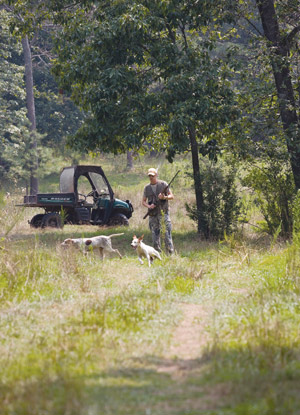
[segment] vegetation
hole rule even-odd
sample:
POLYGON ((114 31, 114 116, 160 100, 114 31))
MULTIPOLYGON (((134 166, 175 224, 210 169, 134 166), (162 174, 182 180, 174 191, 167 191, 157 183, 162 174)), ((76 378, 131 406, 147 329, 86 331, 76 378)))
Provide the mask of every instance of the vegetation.
MULTIPOLYGON (((92 226, 65 226, 63 230, 31 230, 26 220, 33 213, 14 207, 14 200, 3 198, 1 209, 0 277, 1 348, 0 359, 1 370, 0 401, 1 414, 53 414, 60 413, 83 414, 90 412, 108 414, 195 414, 204 413, 208 415, 267 414, 290 415, 299 413, 299 324, 298 301, 300 292, 299 277, 300 238, 295 234, 294 243, 288 244, 244 229, 220 242, 204 242, 195 237, 195 224, 184 215, 184 202, 192 199, 190 178, 180 175, 173 189, 176 197, 172 204, 173 231, 176 254, 171 257, 164 255, 162 262, 156 262, 151 268, 140 265, 130 245, 132 235, 144 233, 146 242, 150 243, 151 237, 146 224, 142 219, 143 209, 140 205, 141 190, 145 181, 145 170, 153 160, 137 160, 135 170, 124 180, 125 159, 109 157, 100 159, 110 180, 116 183, 118 196, 132 199, 136 208, 129 229, 101 229, 101 233, 108 235, 123 230, 125 236, 114 239, 113 243, 124 256, 122 260, 113 256, 107 257, 103 263, 92 252, 86 257, 75 251, 61 249, 60 242, 68 237, 94 236, 100 232, 92 226)), ((190 161, 175 159, 175 165, 162 164, 161 178, 190 161)))
POLYGON ((238 167, 234 165, 234 160, 218 162, 202 160, 201 169, 203 173, 203 181, 204 205, 203 210, 199 213, 196 204, 190 205, 186 203, 186 208, 189 215, 196 223, 199 219, 198 216, 202 217, 205 216, 205 221, 207 224, 207 231, 209 239, 216 239, 223 238, 225 234, 231 234, 236 230, 241 211, 241 197, 238 192, 236 179, 238 167), (229 167, 229 161, 231 164, 229 167))
POLYGON ((0 26, 1 30, 0 37, 0 71, 1 75, 0 90, 0 109, 1 113, 0 120, 0 171, 2 179, 0 185, 0 189, 3 184, 3 179, 10 180, 17 182, 24 177, 23 171, 28 170, 28 154, 30 138, 28 122, 26 115, 25 92, 25 88, 23 79, 24 67, 12 62, 13 57, 19 56, 21 52, 20 46, 12 37, 9 32, 9 16, 4 10, 0 10, 0 26))

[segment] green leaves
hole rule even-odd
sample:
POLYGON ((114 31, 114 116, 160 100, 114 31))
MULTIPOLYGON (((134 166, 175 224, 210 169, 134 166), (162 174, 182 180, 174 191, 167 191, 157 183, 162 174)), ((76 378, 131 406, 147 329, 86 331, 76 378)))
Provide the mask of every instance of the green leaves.
MULTIPOLYGON (((177 1, 132 2, 124 1, 95 3, 88 13, 82 9, 73 14, 73 20, 63 27, 63 32, 57 34, 56 45, 57 57, 54 70, 64 89, 70 90, 76 103, 89 112, 88 125, 83 126, 72 144, 93 150, 97 147, 107 151, 123 151, 133 145, 138 148, 161 126, 168 132, 179 152, 188 148, 188 142, 182 138, 187 134, 189 126, 196 123, 201 127, 201 135, 209 135, 232 117, 230 84, 226 82, 226 67, 213 57, 210 51, 214 45, 214 41, 210 41, 208 36, 204 37, 194 30, 197 21, 200 30, 200 21, 205 22, 212 20, 208 17, 217 13, 216 6, 209 2, 193 2, 194 9, 189 3, 177 1)), ((171 144, 169 140, 163 144, 164 148, 171 144)))
POLYGON ((4 10, 0 10, 0 113, 0 173, 2 177, 16 181, 19 177, 24 177, 22 170, 23 164, 28 154, 28 149, 25 143, 30 135, 26 112, 25 91, 23 78, 24 74, 24 67, 14 63, 16 59, 21 52, 21 46, 9 35, 9 27, 10 15, 4 10))

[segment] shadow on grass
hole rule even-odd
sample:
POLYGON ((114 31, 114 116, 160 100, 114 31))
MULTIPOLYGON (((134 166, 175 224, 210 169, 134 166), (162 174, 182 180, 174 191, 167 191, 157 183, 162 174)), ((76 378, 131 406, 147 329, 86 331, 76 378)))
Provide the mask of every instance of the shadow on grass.
POLYGON ((262 370, 250 364, 248 353, 233 351, 231 354, 220 352, 197 359, 190 360, 176 359, 165 359, 155 356, 148 356, 141 358, 132 358, 129 363, 120 362, 110 369, 74 377, 63 375, 56 381, 27 381, 19 393, 7 392, 4 402, 10 402, 11 412, 7 411, 2 413, 24 414, 23 410, 27 407, 31 415, 45 414, 108 415, 235 415, 298 415, 300 410, 298 395, 300 385, 299 376, 293 377, 287 369, 274 367, 262 370), (238 362, 234 363, 238 356, 238 362))

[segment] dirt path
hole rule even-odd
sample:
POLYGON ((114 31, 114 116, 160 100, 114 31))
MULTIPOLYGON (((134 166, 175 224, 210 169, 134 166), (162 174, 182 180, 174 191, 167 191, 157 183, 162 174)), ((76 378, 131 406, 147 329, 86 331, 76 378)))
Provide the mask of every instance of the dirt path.
POLYGON ((169 352, 169 357, 175 357, 179 359, 194 359, 199 358, 204 347, 207 343, 208 339, 207 333, 205 332, 208 316, 208 312, 204 305, 182 303, 180 306, 183 312, 183 318, 181 322, 174 332, 173 339, 169 352))
POLYGON ((170 347, 164 354, 165 362, 158 368, 158 372, 163 373, 168 373, 173 377, 180 377, 192 370, 195 365, 195 361, 201 358, 203 351, 209 340, 209 336, 206 331, 206 327, 208 323, 208 317, 210 312, 209 307, 203 305, 195 304, 181 303, 180 307, 183 313, 183 317, 180 323, 175 330, 173 336, 170 347))

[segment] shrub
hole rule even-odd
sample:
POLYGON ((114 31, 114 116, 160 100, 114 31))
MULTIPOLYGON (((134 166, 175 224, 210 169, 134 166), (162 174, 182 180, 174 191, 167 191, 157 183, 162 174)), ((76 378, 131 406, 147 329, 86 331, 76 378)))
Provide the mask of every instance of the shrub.
POLYGON ((253 167, 243 180, 243 184, 253 189, 255 193, 255 197, 254 201, 264 217, 264 222, 260 224, 263 230, 273 236, 280 227, 280 235, 284 237, 291 237, 293 228, 293 211, 292 213, 293 199, 296 192, 292 174, 288 167, 276 161, 272 161, 260 166, 253 167))
POLYGON ((208 237, 213 239, 222 237, 226 232, 227 236, 235 230, 241 207, 241 202, 238 195, 235 181, 237 169, 234 164, 230 166, 224 162, 210 162, 202 163, 202 180, 204 199, 204 205, 201 213, 198 212, 195 205, 190 206, 186 204, 187 211, 190 218, 197 222, 199 215, 206 221, 208 228, 208 237))

